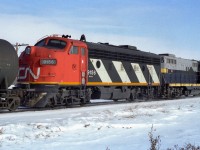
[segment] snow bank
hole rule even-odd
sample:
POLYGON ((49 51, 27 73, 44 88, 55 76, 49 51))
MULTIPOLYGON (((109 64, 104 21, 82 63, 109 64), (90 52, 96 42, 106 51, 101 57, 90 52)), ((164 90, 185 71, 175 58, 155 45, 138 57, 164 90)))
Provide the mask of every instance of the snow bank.
POLYGON ((157 131, 154 132, 155 136, 160 135, 161 139, 161 149, 165 149, 176 144, 183 145, 189 142, 196 145, 200 145, 200 100, 199 98, 191 98, 182 100, 166 101, 144 102, 132 104, 120 104, 108 106, 85 107, 81 108, 69 108, 60 110, 44 111, 29 112, 6 114, 0 114, 0 149, 8 150, 12 149, 16 150, 21 149, 45 149, 52 150, 57 149, 62 150, 86 150, 90 149, 101 150, 125 150, 131 150, 135 149, 140 150, 150 149, 148 133, 150 132, 152 124, 157 131))

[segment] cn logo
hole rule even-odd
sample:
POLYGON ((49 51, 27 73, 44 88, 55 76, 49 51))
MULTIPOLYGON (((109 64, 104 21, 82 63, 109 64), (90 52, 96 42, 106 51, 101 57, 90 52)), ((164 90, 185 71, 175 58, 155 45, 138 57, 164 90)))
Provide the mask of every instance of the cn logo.
POLYGON ((18 79, 26 79, 27 78, 27 74, 30 73, 30 74, 34 79, 38 79, 40 74, 40 67, 38 67, 37 72, 37 74, 35 75, 32 70, 28 67, 27 68, 23 67, 21 67, 19 68, 18 79), (20 73, 23 72, 24 72, 24 74, 20 73))

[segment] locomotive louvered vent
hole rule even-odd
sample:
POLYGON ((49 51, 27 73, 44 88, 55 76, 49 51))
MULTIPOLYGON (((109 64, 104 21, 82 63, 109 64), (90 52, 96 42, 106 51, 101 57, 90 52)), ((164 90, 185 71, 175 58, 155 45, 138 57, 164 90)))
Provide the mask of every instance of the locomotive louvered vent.
POLYGON ((124 48, 128 49, 135 50, 140 51, 136 49, 138 48, 137 47, 129 45, 119 45, 120 48, 124 48))
POLYGON ((87 44, 89 51, 89 56, 90 58, 101 59, 106 59, 116 61, 124 61, 140 63, 156 64, 159 65, 160 63, 160 58, 158 55, 146 52, 124 48, 124 46, 117 46, 105 44, 99 43, 91 43, 87 42, 87 44))
POLYGON ((166 56, 173 57, 177 57, 173 54, 165 53, 163 54, 158 54, 161 56, 166 56))

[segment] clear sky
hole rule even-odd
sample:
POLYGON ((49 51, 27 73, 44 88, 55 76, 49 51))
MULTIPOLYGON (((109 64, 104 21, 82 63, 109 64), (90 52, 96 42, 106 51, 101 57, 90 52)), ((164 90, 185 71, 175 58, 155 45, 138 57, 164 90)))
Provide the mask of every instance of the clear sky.
POLYGON ((96 42, 107 42, 118 45, 127 44, 136 46, 138 49, 155 53, 172 53, 179 57, 181 57, 200 60, 200 0, 0 0, 0 38, 5 39, 13 43, 19 42, 22 43, 27 43, 31 45, 37 42, 37 40, 46 35, 56 34, 68 34, 72 35, 72 38, 79 39, 81 34, 85 33, 87 41, 96 42))

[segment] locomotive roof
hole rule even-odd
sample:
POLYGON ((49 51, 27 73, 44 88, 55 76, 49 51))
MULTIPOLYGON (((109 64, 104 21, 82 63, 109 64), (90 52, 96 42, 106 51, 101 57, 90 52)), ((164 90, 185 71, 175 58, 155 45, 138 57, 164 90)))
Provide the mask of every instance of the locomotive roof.
POLYGON ((133 46, 124 45, 120 46, 111 45, 103 43, 96 43, 86 42, 89 52, 89 57, 95 58, 108 59, 119 61, 125 61, 141 63, 155 64, 159 65, 160 63, 160 56, 156 54, 148 52, 137 50, 137 48, 133 46))
POLYGON ((143 56, 156 58, 160 58, 160 56, 156 54, 152 53, 139 50, 134 46, 126 45, 122 45, 118 46, 114 45, 111 45, 107 43, 98 43, 86 42, 87 45, 90 52, 91 49, 99 51, 107 51, 119 53, 122 53, 134 55, 143 56))

